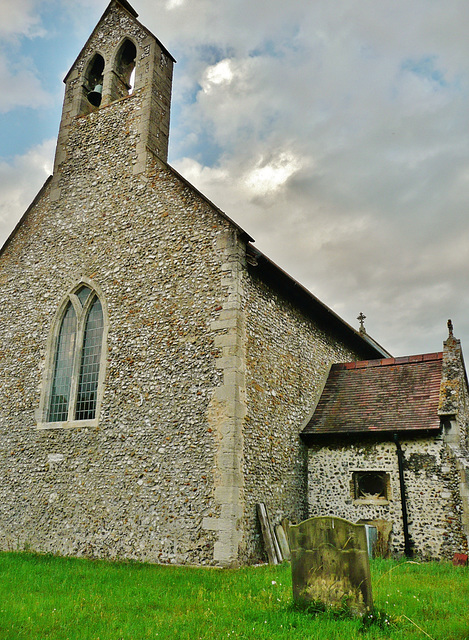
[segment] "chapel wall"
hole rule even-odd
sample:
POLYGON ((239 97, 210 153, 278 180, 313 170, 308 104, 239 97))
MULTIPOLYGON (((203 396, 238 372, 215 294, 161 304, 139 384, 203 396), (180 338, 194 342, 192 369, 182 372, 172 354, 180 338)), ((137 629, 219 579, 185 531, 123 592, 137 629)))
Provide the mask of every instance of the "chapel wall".
POLYGON ((246 382, 247 412, 244 429, 245 544, 244 554, 247 561, 259 561, 264 553, 256 511, 256 503, 264 502, 275 525, 285 517, 299 523, 307 517, 307 449, 300 437, 305 422, 310 416, 318 399, 332 363, 360 359, 364 356, 347 345, 343 337, 316 322, 298 307, 294 307, 283 295, 256 276, 254 266, 245 279, 246 347, 246 382))
POLYGON ((216 364, 222 350, 215 346, 215 337, 225 330, 213 328, 228 300, 223 268, 227 256, 220 247, 233 228, 214 208, 153 155, 145 172, 134 175, 132 169, 139 137, 138 93, 76 120, 68 138, 68 151, 57 180, 59 194, 48 186, 0 255, 0 347, 2 363, 0 370, 0 532, 0 548, 97 557, 118 557, 155 562, 211 564, 218 533, 203 526, 204 518, 217 518, 221 508, 214 496, 217 437, 209 416, 213 394, 223 383, 223 372, 216 364), (48 337, 56 310, 66 293, 84 276, 97 284, 103 293, 109 317, 107 364, 99 427, 37 430, 36 413, 39 405, 48 337))
MULTIPOLYGON (((390 541, 391 553, 399 556, 404 554, 404 541, 401 499, 396 450, 396 446, 393 442, 357 443, 318 445, 311 446, 308 456, 308 497, 310 517, 330 515, 341 517, 354 522, 361 520, 382 520, 392 523, 392 531, 390 541), (387 472, 390 481, 388 501, 373 500, 365 501, 355 499, 352 475, 358 471, 387 472)), ((467 548, 467 540, 461 525, 462 510, 458 478, 454 458, 442 438, 433 438, 400 440, 404 456, 404 472, 406 488, 409 529, 413 550, 417 557, 428 559, 452 559, 454 552, 464 552, 467 548)))

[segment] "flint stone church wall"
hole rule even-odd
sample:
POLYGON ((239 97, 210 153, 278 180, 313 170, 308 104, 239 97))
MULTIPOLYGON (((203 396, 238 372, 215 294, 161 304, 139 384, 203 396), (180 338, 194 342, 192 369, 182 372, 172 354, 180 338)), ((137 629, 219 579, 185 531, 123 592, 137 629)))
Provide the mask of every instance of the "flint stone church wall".
POLYGON ((214 390, 221 384, 222 372, 216 367, 218 352, 210 324, 218 319, 227 294, 221 284, 225 259, 219 240, 234 231, 209 205, 163 164, 155 160, 146 174, 132 175, 139 93, 79 120, 69 139, 68 159, 60 175, 60 198, 51 200, 49 183, 0 257, 1 304, 0 309, 1 344, 0 397, 1 460, 0 511, 2 549, 29 548, 44 552, 133 558, 142 560, 205 563, 213 561, 214 532, 202 528, 202 518, 216 515, 213 484, 216 435, 206 417, 214 390), (100 423, 97 429, 37 430, 35 416, 39 403, 48 337, 56 310, 69 289, 83 278, 91 279, 103 293, 109 320, 107 364, 100 423), (11 300, 18 302, 12 314, 11 300))
MULTIPOLYGON (((285 516, 298 521, 307 515, 307 451, 298 436, 318 397, 331 363, 369 357, 370 344, 366 354, 353 351, 342 334, 289 300, 288 293, 265 281, 246 263, 246 234, 166 164, 173 60, 156 39, 136 21, 129 5, 113 0, 68 75, 54 171, 0 254, 0 548, 162 562, 226 565, 263 558, 254 504, 265 501, 275 523, 285 516), (44 381, 53 361, 49 343, 59 320, 56 316, 71 290, 83 281, 100 293, 108 336, 98 426, 83 426, 76 422, 66 428, 44 424, 44 381), (131 37, 137 50, 137 72, 133 94, 115 100, 111 94, 113 57, 124 37, 131 37), (83 111, 83 73, 94 51, 105 59, 102 106, 92 113, 83 111)), ((346 328, 355 346, 361 341, 346 328)))
POLYGON ((246 356, 246 380, 247 412, 244 430, 244 476, 246 505, 245 512, 246 543, 248 559, 263 558, 262 542, 256 514, 256 503, 265 502, 272 521, 276 524, 286 517, 298 523, 308 517, 307 492, 307 449, 300 436, 304 423, 310 416, 323 388, 331 363, 359 359, 364 356, 349 346, 344 338, 331 332, 331 328, 321 324, 299 307, 294 307, 281 291, 256 276, 256 267, 251 267, 244 283, 247 343, 246 356))
POLYGON ((306 513, 306 451, 298 435, 332 362, 360 357, 248 271, 243 257, 245 247, 231 223, 166 165, 150 154, 146 172, 133 174, 140 137, 140 92, 75 121, 69 132, 60 174, 45 186, 0 257, 2 356, 0 391, 1 467, 4 478, 0 488, 1 549, 29 548, 44 552, 105 557, 120 557, 161 562, 215 563, 213 549, 220 535, 214 524, 221 515, 222 506, 216 496, 220 475, 218 414, 213 409, 214 394, 223 386, 223 341, 229 331, 219 318, 236 313, 244 318, 245 342, 241 352, 246 374, 246 418, 243 425, 242 469, 246 506, 240 509, 240 560, 261 559, 262 553, 254 503, 265 500, 276 521, 285 515, 299 521, 306 513), (37 430, 36 420, 45 365, 47 341, 56 311, 67 292, 82 279, 95 283, 103 293, 109 326, 106 374, 99 427, 37 430), (238 314, 227 284, 227 274, 242 284, 243 302, 238 314), (229 272, 230 260, 237 262, 240 273, 229 272), (14 316, 8 303, 14 298, 19 302, 14 316))
MULTIPOLYGON (((355 522, 362 520, 383 520, 392 524, 391 545, 390 552, 396 555, 404 555, 403 523, 396 446, 393 442, 349 443, 314 445, 309 450, 308 481, 309 517, 333 515, 355 522), (387 472, 390 482, 388 500, 355 500, 352 474, 358 471, 387 472)), ((441 437, 401 441, 404 457, 404 472, 409 529, 413 550, 417 556, 429 559, 451 559, 455 551, 466 548, 467 542, 461 522, 463 511, 461 502, 458 478, 454 457, 441 437)))

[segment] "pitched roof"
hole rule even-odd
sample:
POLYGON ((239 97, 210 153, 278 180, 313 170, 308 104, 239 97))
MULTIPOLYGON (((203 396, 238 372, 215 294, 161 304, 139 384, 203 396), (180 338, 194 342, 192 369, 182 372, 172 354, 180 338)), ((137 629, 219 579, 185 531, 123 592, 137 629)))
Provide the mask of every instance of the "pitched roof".
POLYGON ((324 389, 314 414, 301 434, 308 436, 410 431, 437 430, 441 427, 438 412, 443 356, 442 352, 413 356, 337 364, 332 366, 324 389))
POLYGON ((305 287, 297 281, 268 257, 251 244, 247 244, 247 263, 252 275, 256 275, 275 289, 282 291, 286 298, 309 314, 330 333, 344 337, 353 348, 363 357, 375 358, 380 356, 389 357, 390 353, 369 335, 356 330, 322 302, 305 287))

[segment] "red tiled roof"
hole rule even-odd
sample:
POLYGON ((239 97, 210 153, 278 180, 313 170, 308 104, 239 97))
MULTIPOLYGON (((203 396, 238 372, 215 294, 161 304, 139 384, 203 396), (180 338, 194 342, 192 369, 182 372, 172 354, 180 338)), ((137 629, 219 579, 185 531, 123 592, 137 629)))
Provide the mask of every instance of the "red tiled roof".
POLYGON ((315 412, 313 416, 303 431, 303 435, 410 431, 426 429, 439 429, 440 425, 438 410, 440 387, 442 372, 442 352, 412 356, 339 364, 333 365, 315 412))

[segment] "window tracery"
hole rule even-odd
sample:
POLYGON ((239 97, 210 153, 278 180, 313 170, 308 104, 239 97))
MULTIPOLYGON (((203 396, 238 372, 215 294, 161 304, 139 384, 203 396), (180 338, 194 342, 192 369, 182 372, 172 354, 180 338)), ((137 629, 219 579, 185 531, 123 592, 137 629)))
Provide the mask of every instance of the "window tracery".
POLYGON ((86 284, 82 284, 68 295, 64 310, 58 317, 52 332, 55 336, 50 346, 49 360, 41 405, 45 424, 58 423, 70 423, 97 420, 99 404, 99 393, 103 377, 103 349, 105 342, 105 321, 102 303, 96 291, 86 284))

